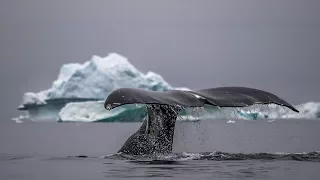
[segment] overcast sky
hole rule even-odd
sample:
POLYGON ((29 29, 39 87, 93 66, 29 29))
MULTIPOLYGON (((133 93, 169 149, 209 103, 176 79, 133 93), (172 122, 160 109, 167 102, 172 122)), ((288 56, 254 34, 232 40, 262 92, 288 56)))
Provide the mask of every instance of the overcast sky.
POLYGON ((27 91, 37 91, 49 88, 57 76, 62 63, 83 62, 90 59, 93 54, 104 56, 111 52, 116 52, 127 57, 132 64, 140 70, 144 72, 151 70, 161 74, 171 85, 193 88, 206 88, 229 85, 254 87, 266 90, 276 94, 288 101, 295 104, 310 101, 320 101, 320 86, 319 79, 320 57, 320 1, 316 0, 240 0, 130 0, 53 0, 49 1, 41 0, 1 0, 0 5, 0 55, 1 61, 0 70, 1 92, 0 97, 2 101, 0 111, 5 121, 17 113, 15 110, 21 101, 23 93, 27 91))

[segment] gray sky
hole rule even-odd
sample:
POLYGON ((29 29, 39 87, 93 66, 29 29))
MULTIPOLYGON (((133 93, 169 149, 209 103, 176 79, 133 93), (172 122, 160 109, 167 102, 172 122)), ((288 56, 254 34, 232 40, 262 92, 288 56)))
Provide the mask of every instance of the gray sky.
POLYGON ((52 1, 36 0, 1 0, 0 5, 0 53, 1 63, 0 70, 1 92, 0 97, 3 102, 0 111, 5 120, 15 115, 15 110, 22 98, 23 93, 27 91, 37 91, 49 88, 53 80, 57 77, 60 66, 65 63, 74 62, 83 62, 90 59, 93 54, 104 56, 111 52, 116 52, 129 58, 130 62, 140 70, 144 72, 150 70, 159 73, 172 85, 193 88, 205 88, 229 85, 247 86, 263 89, 274 93, 290 102, 295 104, 307 101, 320 101, 319 67, 320 63, 320 10, 320 0, 267 0, 263 1, 251 0, 157 0, 94 0, 56 0, 52 1))

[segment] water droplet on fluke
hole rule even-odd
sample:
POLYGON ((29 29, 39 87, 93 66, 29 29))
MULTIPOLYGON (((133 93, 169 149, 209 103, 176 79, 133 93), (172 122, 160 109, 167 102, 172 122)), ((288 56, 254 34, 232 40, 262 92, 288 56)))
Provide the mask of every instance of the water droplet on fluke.
POLYGON ((111 104, 107 104, 106 108, 107 110, 111 110, 112 109, 111 104))

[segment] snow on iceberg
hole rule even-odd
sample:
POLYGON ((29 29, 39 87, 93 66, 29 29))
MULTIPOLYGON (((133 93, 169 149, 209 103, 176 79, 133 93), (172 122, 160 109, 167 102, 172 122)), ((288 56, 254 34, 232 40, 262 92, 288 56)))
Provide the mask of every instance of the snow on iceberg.
POLYGON ((52 86, 50 89, 36 93, 28 92, 24 94, 22 105, 20 109, 28 105, 33 105, 46 104, 47 100, 60 99, 92 99, 103 100, 115 89, 123 87, 131 87, 140 88, 157 91, 164 91, 172 88, 161 76, 153 72, 149 72, 145 74, 139 71, 124 57, 115 53, 111 53, 106 57, 93 56, 90 61, 88 61, 82 64, 67 64, 62 66, 57 80, 54 81, 52 86))
POLYGON ((141 88, 156 91, 165 91, 173 88, 161 77, 161 76, 153 72, 148 72, 145 74, 136 69, 128 60, 127 58, 115 53, 111 53, 105 57, 101 57, 94 55, 91 60, 87 61, 82 64, 75 63, 62 65, 57 80, 54 81, 51 88, 37 93, 31 92, 24 93, 22 104, 17 108, 20 110, 25 110, 28 112, 29 118, 36 121, 46 119, 56 120, 61 109, 67 104, 73 102, 82 102, 103 100, 114 90, 118 88, 128 87, 129 88, 141 88))

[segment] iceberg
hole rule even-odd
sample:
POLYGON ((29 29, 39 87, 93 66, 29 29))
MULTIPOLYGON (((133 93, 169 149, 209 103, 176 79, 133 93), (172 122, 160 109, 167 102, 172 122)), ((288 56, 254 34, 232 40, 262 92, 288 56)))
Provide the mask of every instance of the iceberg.
MULTIPOLYGON (((34 120, 53 119, 55 120, 59 118, 59 112, 67 103, 82 102, 87 102, 96 101, 103 100, 114 90, 121 87, 136 88, 141 88, 156 91, 165 91, 173 88, 158 74, 151 72, 143 73, 138 70, 129 62, 127 58, 115 53, 111 53, 105 57, 92 56, 91 60, 87 61, 82 64, 76 63, 66 64, 61 67, 57 80, 54 81, 51 88, 37 93, 31 92, 24 93, 22 103, 17 109, 27 111, 30 119, 34 120)), ((72 106, 73 105, 69 105, 68 108, 72 106)), ((85 107, 88 104, 84 104, 85 107)))
POLYGON ((127 58, 115 53, 111 53, 106 57, 101 57, 94 55, 91 60, 81 64, 73 63, 75 64, 67 64, 62 66, 57 80, 54 81, 51 88, 37 93, 29 92, 25 93, 21 107, 22 108, 27 105, 33 105, 46 104, 47 100, 62 99, 90 99, 103 100, 114 90, 121 87, 129 87, 140 88, 157 91, 164 91, 172 88, 161 76, 153 72, 149 72, 145 74, 139 71, 129 62, 127 58))

